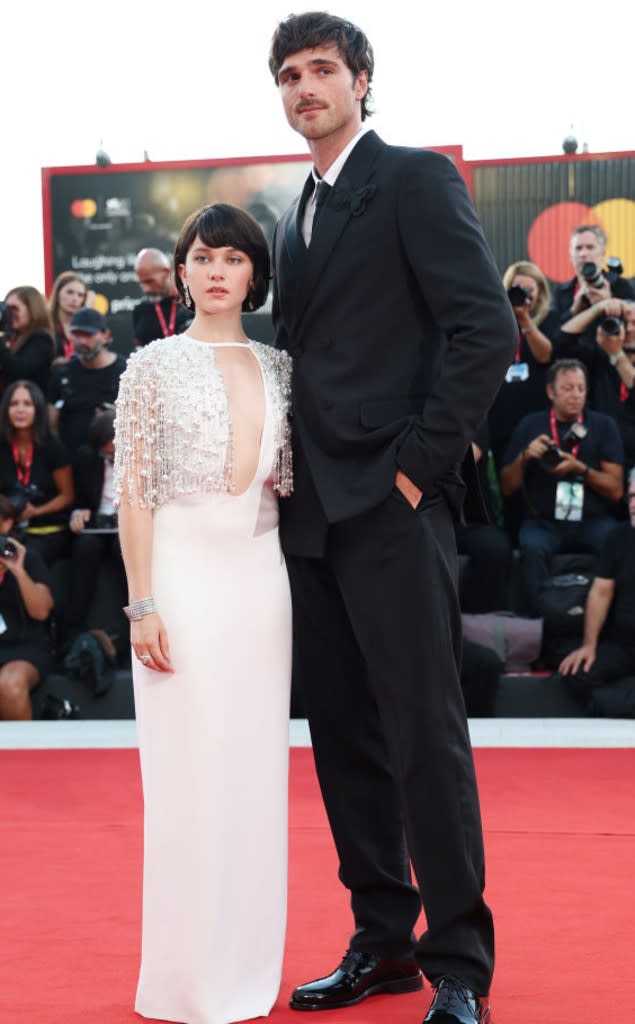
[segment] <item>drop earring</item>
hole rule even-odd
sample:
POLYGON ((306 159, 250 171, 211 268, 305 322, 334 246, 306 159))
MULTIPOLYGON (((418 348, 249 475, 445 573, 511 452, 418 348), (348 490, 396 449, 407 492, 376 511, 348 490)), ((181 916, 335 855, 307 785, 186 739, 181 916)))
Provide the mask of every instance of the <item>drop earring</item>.
POLYGON ((192 304, 190 293, 188 287, 187 282, 183 281, 183 288, 185 305, 189 308, 191 308, 192 304))

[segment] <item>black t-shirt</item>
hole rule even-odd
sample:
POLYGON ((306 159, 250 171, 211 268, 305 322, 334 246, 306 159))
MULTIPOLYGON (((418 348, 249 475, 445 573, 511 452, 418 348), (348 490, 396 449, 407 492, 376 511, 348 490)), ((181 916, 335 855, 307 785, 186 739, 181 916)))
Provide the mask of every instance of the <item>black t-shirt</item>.
MULTIPOLYGON (((588 410, 584 412, 584 423, 588 433, 579 443, 578 459, 586 465, 599 470, 601 461, 623 465, 623 447, 615 421, 606 415, 588 410)), ((528 459, 525 465, 525 490, 527 498, 540 517, 548 521, 555 521, 556 489, 560 479, 547 472, 536 459, 528 459)), ((540 433, 551 437, 549 410, 526 416, 517 426, 512 435, 504 457, 504 465, 509 465, 540 433)), ((600 496, 587 483, 584 490, 583 520, 616 515, 616 504, 600 496)), ((569 429, 571 424, 557 422, 559 443, 569 429)), ((564 479, 572 480, 572 476, 564 479)))
MULTIPOLYGON (((27 613, 16 579, 8 569, 0 581, 0 630, 5 627, 0 634, 0 650, 22 645, 45 647, 49 647, 49 640, 46 621, 39 621, 31 618, 27 613)), ((24 563, 25 570, 35 583, 44 583, 50 587, 50 578, 42 557, 35 551, 27 550, 24 563)))
MULTIPOLYGON (((550 403, 546 391, 546 374, 549 364, 539 363, 533 355, 526 337, 521 335, 511 371, 503 382, 489 412, 488 423, 492 447, 497 452, 516 426, 524 416, 547 407, 550 403), (527 378, 522 380, 520 370, 526 365, 527 378)), ((550 339, 559 332, 555 314, 550 313, 544 322, 539 325, 541 331, 550 339)))
POLYGON ((617 422, 625 451, 625 464, 630 467, 635 464, 635 387, 630 390, 623 386, 618 370, 611 365, 606 353, 597 345, 594 381, 593 408, 614 418, 617 422))
POLYGON ((52 336, 45 331, 36 331, 27 337, 20 349, 15 352, 0 339, 0 377, 5 384, 21 379, 25 379, 35 382, 42 390, 46 394, 51 363, 54 357, 54 342, 52 336))
POLYGON ((595 339, 601 317, 593 323, 591 336, 566 334, 562 332, 556 346, 556 358, 576 358, 584 364, 587 370, 589 385, 588 405, 593 409, 608 415, 617 420, 624 445, 627 465, 633 465, 635 461, 635 388, 622 400, 621 378, 617 369, 611 365, 607 353, 600 347, 595 339))
POLYGON ((635 528, 629 523, 624 523, 611 532, 598 558, 595 573, 596 577, 615 580, 615 591, 608 618, 602 633, 602 638, 621 643, 631 647, 635 646, 635 528))
MULTIPOLYGON (((29 483, 39 488, 39 495, 31 499, 31 504, 37 507, 46 503, 56 496, 58 492, 53 475, 53 471, 71 463, 70 455, 64 445, 56 438, 51 437, 43 445, 35 445, 29 483)), ((16 487, 18 479, 11 445, 6 442, 0 442, 0 492, 10 498, 16 487)), ((68 525, 68 508, 52 514, 40 517, 33 521, 33 526, 68 525)))
POLYGON ((73 454, 83 445, 87 443, 89 426, 99 406, 105 403, 114 403, 117 396, 120 377, 126 367, 126 358, 122 355, 118 355, 113 363, 101 369, 85 368, 77 356, 73 356, 68 362, 55 368, 52 373, 48 394, 50 404, 59 408, 59 437, 73 454))
POLYGON ((193 313, 184 306, 177 300, 168 297, 161 300, 160 304, 165 323, 169 329, 174 302, 175 304, 175 324, 173 329, 165 331, 157 314, 154 302, 144 299, 133 309, 133 333, 137 344, 145 345, 161 337, 182 333, 193 320, 193 313))

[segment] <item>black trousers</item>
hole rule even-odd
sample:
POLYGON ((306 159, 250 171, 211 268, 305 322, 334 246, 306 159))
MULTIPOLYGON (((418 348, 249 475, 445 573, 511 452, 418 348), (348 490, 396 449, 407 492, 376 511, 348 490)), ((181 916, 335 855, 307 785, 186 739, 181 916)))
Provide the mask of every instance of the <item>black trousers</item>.
POLYGON ((461 608, 463 612, 479 614, 507 609, 510 605, 509 592, 513 558, 513 551, 511 543, 505 531, 497 526, 487 523, 471 523, 455 527, 457 546, 459 554, 468 556, 469 560, 460 577, 459 592, 461 608))
POLYGON ((494 957, 493 922, 483 898, 484 860, 478 796, 459 673, 461 643, 454 531, 450 513, 442 498, 429 499, 415 511, 395 489, 385 501, 367 513, 330 527, 325 555, 322 559, 287 558, 294 604, 296 675, 302 686, 320 784, 339 857, 341 882, 350 890, 355 926, 351 947, 388 956, 415 956, 430 981, 450 973, 481 994, 489 992, 494 957), (428 929, 417 942, 412 931, 423 904, 428 929), (411 884, 410 863, 418 885, 411 884))
POLYGON ((83 532, 73 536, 73 542, 71 550, 71 595, 67 616, 69 629, 74 632, 84 629, 97 591, 101 563, 106 559, 110 559, 117 568, 122 591, 125 596, 125 572, 120 549, 118 533, 97 533, 83 532))

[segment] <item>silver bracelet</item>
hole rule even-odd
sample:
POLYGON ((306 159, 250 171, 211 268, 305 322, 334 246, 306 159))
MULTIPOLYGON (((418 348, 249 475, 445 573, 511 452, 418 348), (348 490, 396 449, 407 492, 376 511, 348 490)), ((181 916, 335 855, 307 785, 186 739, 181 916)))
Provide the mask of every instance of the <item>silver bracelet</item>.
POLYGON ((150 596, 130 603, 122 609, 130 621, 137 621, 149 614, 155 613, 157 609, 154 598, 150 596))

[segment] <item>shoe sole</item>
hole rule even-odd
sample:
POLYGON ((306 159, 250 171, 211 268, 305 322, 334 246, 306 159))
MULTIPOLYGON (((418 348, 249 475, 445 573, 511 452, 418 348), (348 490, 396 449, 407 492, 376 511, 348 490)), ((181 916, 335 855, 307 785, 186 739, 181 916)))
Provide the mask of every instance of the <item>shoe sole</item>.
POLYGON ((349 1000, 329 1003, 321 1002, 311 1004, 307 1002, 298 1002, 292 999, 289 1003, 290 1008, 295 1010, 306 1011, 335 1010, 358 1004, 371 996, 379 994, 401 994, 418 991, 423 988, 423 977, 419 976, 397 980, 390 982, 383 982, 369 988, 357 997, 349 1000))

